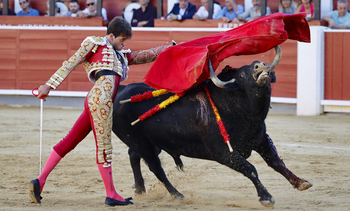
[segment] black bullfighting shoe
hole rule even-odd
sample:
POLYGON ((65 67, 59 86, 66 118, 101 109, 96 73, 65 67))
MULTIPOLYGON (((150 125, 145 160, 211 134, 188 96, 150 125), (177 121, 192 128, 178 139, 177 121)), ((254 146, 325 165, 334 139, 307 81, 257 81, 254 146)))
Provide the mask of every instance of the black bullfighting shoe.
POLYGON ((131 197, 124 200, 126 201, 124 202, 117 200, 107 197, 106 196, 105 204, 106 204, 113 207, 116 206, 120 206, 133 205, 134 203, 129 200, 133 200, 132 199, 131 197))
POLYGON ((35 180, 31 180, 29 186, 29 192, 30 190, 29 194, 31 198, 33 201, 33 202, 37 203, 41 203, 42 196, 41 198, 40 193, 40 183, 38 179, 33 179, 35 180))

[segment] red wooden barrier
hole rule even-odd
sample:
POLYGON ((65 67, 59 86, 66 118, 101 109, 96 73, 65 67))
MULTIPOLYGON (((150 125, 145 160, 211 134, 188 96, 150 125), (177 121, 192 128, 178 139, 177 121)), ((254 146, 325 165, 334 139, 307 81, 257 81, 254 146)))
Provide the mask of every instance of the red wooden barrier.
MULTIPOLYGON (((89 35, 104 36, 106 31, 102 27, 101 30, 71 30, 67 29, 57 30, 1 29, 0 32, 0 71, 2 76, 0 79, 0 89, 19 89, 30 90, 47 81, 50 76, 61 66, 62 62, 70 57, 79 47, 84 38, 89 35)), ((287 41, 281 45, 283 55, 280 63, 276 69, 277 83, 273 85, 273 96, 278 97, 296 97, 296 62, 297 54, 295 41, 287 41)), ((140 31, 134 30, 132 39, 127 42, 126 48, 137 50, 150 48, 172 40, 183 42, 218 32, 192 31, 140 31)), ((81 66, 66 79, 58 89, 64 91, 87 91, 91 88, 92 83, 88 81, 85 71, 81 66)), ((224 60, 217 69, 217 74, 227 65, 234 67, 240 67, 244 65, 249 64, 256 60, 262 61, 269 63, 273 60, 274 54, 274 50, 259 55, 247 56, 231 57, 224 60)), ((124 84, 144 81, 143 78, 152 64, 145 64, 143 65, 130 65, 129 78, 124 84)))
POLYGON ((350 82, 349 84, 350 78, 350 32, 339 32, 335 31, 333 32, 326 32, 325 35, 325 93, 324 95, 326 100, 350 100, 350 82))

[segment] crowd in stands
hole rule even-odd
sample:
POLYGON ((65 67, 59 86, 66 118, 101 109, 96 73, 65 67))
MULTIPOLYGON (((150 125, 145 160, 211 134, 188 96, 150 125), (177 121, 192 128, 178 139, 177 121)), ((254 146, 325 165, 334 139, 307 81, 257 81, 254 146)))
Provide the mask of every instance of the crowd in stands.
MULTIPOLYGON (((244 11, 244 7, 240 4, 236 4, 235 0, 225 0, 224 5, 221 5, 214 0, 212 17, 210 18, 217 20, 221 20, 226 23, 230 22, 235 23, 242 21, 248 22, 260 17, 261 17, 261 4, 260 0, 252 0, 252 7, 244 11)), ((201 5, 197 10, 196 5, 189 2, 191 0, 179 0, 179 3, 174 4, 171 11, 164 17, 161 19, 166 19, 170 22, 191 19, 198 21, 209 19, 208 4, 208 0, 201 0, 201 5)), ((68 3, 61 0, 56 0, 55 16, 62 16, 86 18, 96 16, 97 12, 96 11, 97 0, 79 0, 82 1, 86 1, 86 9, 80 10, 78 0, 70 0, 68 3)), ((350 29, 350 14, 348 11, 349 8, 347 0, 338 0, 336 9, 323 17, 322 20, 327 21, 330 28, 343 29, 350 29)), ((131 20, 131 25, 134 27, 154 27, 154 21, 157 17, 157 9, 149 4, 149 0, 138 0, 141 7, 133 11, 133 16, 131 20)), ((278 10, 278 12, 288 14, 307 13, 306 20, 314 20, 314 7, 313 0, 280 0, 278 10)), ((9 9, 8 11, 8 15, 26 16, 39 16, 39 11, 31 7, 29 0, 19 0, 19 3, 22 10, 16 13, 9 9)), ((108 21, 107 16, 107 10, 102 7, 101 12, 104 21, 108 21)), ((266 6, 265 15, 271 14, 271 9, 266 6)), ((3 0, 0 0, 0 15, 2 15, 3 0)), ((49 0, 47 2, 47 10, 46 15, 49 16, 49 1, 49 0)))

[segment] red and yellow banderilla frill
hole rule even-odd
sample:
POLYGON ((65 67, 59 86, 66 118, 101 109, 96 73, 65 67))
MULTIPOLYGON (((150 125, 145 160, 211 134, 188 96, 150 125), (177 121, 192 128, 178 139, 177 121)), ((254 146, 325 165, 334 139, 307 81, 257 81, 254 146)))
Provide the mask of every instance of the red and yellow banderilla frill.
MULTIPOLYGON (((185 95, 185 92, 180 92, 182 93, 178 93, 170 97, 161 103, 157 105, 148 111, 146 112, 138 118, 138 119, 131 123, 131 125, 135 125, 137 122, 142 121, 153 115, 157 112, 161 110, 162 109, 166 108, 168 105, 173 103, 181 97, 185 95)), ((158 91, 162 91, 156 94, 158 94, 165 91, 160 90, 158 91)), ((147 93, 146 91, 145 95, 147 93)))
POLYGON ((132 102, 130 103, 137 102, 141 102, 143 100, 147 100, 153 97, 157 97, 164 94, 168 93, 169 91, 165 89, 159 89, 161 90, 149 91, 142 94, 138 94, 134 96, 133 96, 129 99, 120 101, 120 105, 121 104, 128 102, 132 102))
POLYGON ((218 125, 220 130, 220 132, 224 139, 224 142, 227 143, 228 147, 230 152, 233 152, 233 150, 230 144, 230 139, 226 129, 223 123, 217 108, 214 103, 212 99, 209 91, 207 87, 208 86, 205 86, 205 90, 208 97, 210 103, 213 109, 216 119, 218 125))

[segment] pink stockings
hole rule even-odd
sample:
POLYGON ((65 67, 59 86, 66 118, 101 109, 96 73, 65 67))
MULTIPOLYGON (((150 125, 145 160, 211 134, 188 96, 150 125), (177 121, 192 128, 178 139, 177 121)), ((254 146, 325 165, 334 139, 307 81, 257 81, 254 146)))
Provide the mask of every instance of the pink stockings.
POLYGON ((106 193, 107 197, 118 200, 123 202, 125 201, 116 191, 113 182, 112 170, 111 166, 106 168, 107 167, 103 167, 104 164, 97 164, 98 168, 105 186, 106 193))
MULTIPOLYGON (((97 149, 97 140, 95 130, 93 127, 93 119, 89 109, 88 102, 88 97, 87 97, 84 104, 85 108, 83 112, 78 119, 67 136, 54 147, 42 171, 40 176, 38 177, 40 184, 40 191, 41 193, 45 183, 47 177, 54 168, 60 161, 64 156, 72 150, 88 135, 91 130, 93 130, 95 137, 96 145, 97 149)), ((112 170, 111 166, 107 167, 103 167, 104 163, 97 162, 98 167, 105 186, 107 197, 118 200, 124 202, 125 200, 120 196, 119 196, 114 187, 112 174, 112 170)), ((115 76, 114 92, 111 98, 113 103, 119 84, 120 76, 115 76)), ((96 158, 98 162, 98 160, 96 152, 96 158)))

